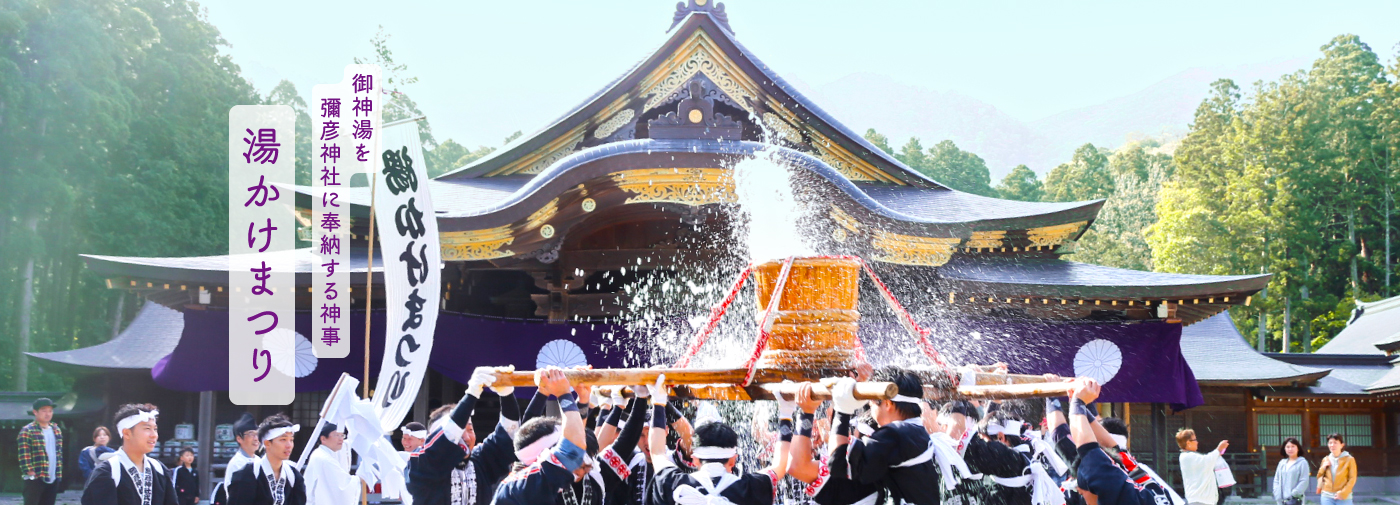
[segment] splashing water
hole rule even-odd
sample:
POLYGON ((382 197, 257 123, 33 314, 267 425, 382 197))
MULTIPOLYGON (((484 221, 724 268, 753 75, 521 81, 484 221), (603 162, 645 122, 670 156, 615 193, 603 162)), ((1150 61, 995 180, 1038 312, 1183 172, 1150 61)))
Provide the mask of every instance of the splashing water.
POLYGON ((769 154, 761 153, 757 157, 738 162, 733 170, 740 213, 747 218, 747 226, 737 230, 746 246, 750 260, 755 263, 795 256, 812 256, 817 254, 801 224, 808 212, 807 205, 794 194, 792 169, 769 154))

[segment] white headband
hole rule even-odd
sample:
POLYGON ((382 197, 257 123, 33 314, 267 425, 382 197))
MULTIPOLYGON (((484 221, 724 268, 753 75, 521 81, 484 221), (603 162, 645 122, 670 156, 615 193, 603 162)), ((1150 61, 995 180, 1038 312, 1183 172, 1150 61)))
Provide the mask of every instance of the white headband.
POLYGON ((1116 442, 1118 448, 1122 450, 1127 450, 1128 446, 1128 442, 1127 437, 1120 435, 1110 434, 1111 438, 1116 442))
POLYGON ((726 460, 732 457, 736 454, 736 448, 726 448, 711 446, 702 446, 694 448, 691 455, 698 459, 705 460, 726 460))
POLYGON ((890 399, 895 402, 900 402, 918 404, 922 403, 920 399, 902 395, 901 394, 897 394, 890 399))
POLYGON ((875 429, 866 422, 855 421, 853 420, 857 432, 861 433, 864 436, 871 436, 875 429))
POLYGON ((140 423, 155 420, 159 413, 158 410, 154 410, 146 412, 139 412, 136 414, 124 418, 118 422, 116 426, 119 432, 129 429, 140 423))
POLYGON ((1008 436, 1014 436, 1018 437, 1021 436, 1021 431, 1024 423, 1019 420, 1009 419, 1005 421, 1004 432, 1008 436))
POLYGON ((988 436, 993 436, 1005 433, 1006 432, 1005 427, 1000 424, 993 421, 988 423, 986 427, 985 432, 988 436))
POLYGON ((427 439, 428 432, 426 429, 422 430, 411 430, 405 426, 406 427, 401 428, 403 434, 417 438, 422 439, 427 439))
POLYGON ((562 437, 562 433, 557 428, 552 433, 539 439, 525 447, 515 451, 515 455, 520 462, 525 465, 533 464, 537 460, 544 450, 555 445, 562 437))
POLYGON ((276 428, 270 430, 262 437, 262 441, 265 442, 276 438, 288 433, 298 433, 300 428, 298 424, 294 424, 294 425, 276 428))

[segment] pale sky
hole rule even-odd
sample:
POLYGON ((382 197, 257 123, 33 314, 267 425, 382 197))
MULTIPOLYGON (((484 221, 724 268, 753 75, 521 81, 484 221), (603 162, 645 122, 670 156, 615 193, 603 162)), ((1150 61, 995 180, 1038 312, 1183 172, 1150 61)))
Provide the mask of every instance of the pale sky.
MULTIPOLYGON (((1318 48, 1340 33, 1358 34, 1391 66, 1400 34, 1400 2, 1154 2, 980 1, 950 2, 725 0, 736 38, 786 79, 817 87, 857 72, 881 73, 899 82, 972 96, 1024 122, 1133 93, 1167 77, 1192 67, 1222 68, 1320 56, 1318 48)), ((281 0, 206 0, 209 18, 232 46, 226 49, 263 94, 282 79, 290 79, 307 99, 314 84, 336 82, 352 57, 370 55, 369 40, 381 23, 392 36, 391 49, 420 81, 406 89, 428 116, 439 142, 449 137, 467 145, 498 145, 509 132, 538 130, 623 73, 665 39, 676 1, 519 1, 375 2, 356 0, 317 3, 281 0)))

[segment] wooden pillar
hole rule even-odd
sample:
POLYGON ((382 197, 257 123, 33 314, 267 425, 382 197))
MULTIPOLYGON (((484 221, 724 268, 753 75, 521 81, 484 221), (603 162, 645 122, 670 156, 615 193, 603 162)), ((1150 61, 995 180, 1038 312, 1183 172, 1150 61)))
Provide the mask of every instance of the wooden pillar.
POLYGON ((413 407, 413 416, 412 421, 421 423, 427 426, 428 413, 428 397, 430 393, 431 386, 431 382, 438 373, 435 371, 430 371, 423 379, 423 383, 419 389, 413 407))
POLYGON ((1172 465, 1167 462, 1167 427, 1165 409, 1165 405, 1161 403, 1151 403, 1151 427, 1153 443, 1153 465, 1157 468, 1170 471, 1175 465, 1172 465))
POLYGON ((199 395, 199 407, 197 433, 198 448, 197 464, 200 485, 199 496, 208 497, 212 489, 214 474, 212 470, 212 454, 214 450, 214 441, 215 391, 201 391, 199 395))

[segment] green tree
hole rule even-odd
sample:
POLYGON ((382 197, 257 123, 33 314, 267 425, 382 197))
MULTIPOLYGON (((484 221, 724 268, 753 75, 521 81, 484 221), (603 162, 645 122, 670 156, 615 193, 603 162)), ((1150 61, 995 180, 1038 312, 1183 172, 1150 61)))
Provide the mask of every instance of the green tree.
POLYGON ((296 115, 295 133, 296 173, 295 182, 300 185, 310 186, 313 182, 311 174, 312 133, 310 116, 307 110, 307 104, 297 91, 295 86, 291 81, 283 79, 270 91, 263 103, 267 105, 285 105, 291 107, 296 115))
POLYGON ((888 138, 884 135, 879 133, 873 128, 869 128, 864 135, 864 138, 871 143, 885 152, 890 154, 894 154, 894 150, 890 147, 888 138))
MULTIPOLYGON (((435 177, 467 165, 495 151, 496 147, 480 146, 473 151, 450 139, 444 141, 436 148, 426 153, 428 173, 430 177, 435 177)), ((504 140, 503 145, 508 144, 523 133, 516 131, 504 140)))
MULTIPOLYGON (((382 121, 387 124, 397 121, 426 116, 409 96, 404 88, 418 82, 418 77, 408 75, 408 66, 395 60, 389 42, 391 35, 387 33, 381 24, 371 42, 375 52, 372 58, 353 58, 355 64, 375 64, 380 66, 384 90, 391 96, 382 112, 382 121)), ((420 139, 426 152, 435 148, 437 144, 427 118, 418 122, 420 139)))
POLYGON ((1149 141, 1129 144, 1113 152, 1108 158, 1109 172, 1113 174, 1113 188, 1092 226, 1080 239, 1073 254, 1068 259, 1101 265, 1140 270, 1153 270, 1152 251, 1146 239, 1147 231, 1158 220, 1156 208, 1161 187, 1171 176, 1174 168, 1170 155, 1154 152, 1155 142, 1149 141))
POLYGON ((927 167, 923 172, 931 178, 954 189, 985 196, 995 195, 990 185, 990 173, 983 159, 975 154, 960 149, 950 140, 944 140, 929 149, 927 167))
POLYGON ((1199 107, 1191 130, 1176 152, 1177 172, 1163 191, 1158 210, 1161 218, 1149 236, 1156 268, 1168 271, 1218 274, 1273 273, 1267 296, 1248 307, 1235 309, 1236 321, 1252 339, 1267 313, 1266 337, 1270 349, 1279 349, 1285 321, 1289 322, 1293 350, 1304 350, 1303 342, 1324 344, 1344 316, 1342 308, 1355 299, 1371 299, 1387 291, 1386 274, 1394 266, 1384 245, 1389 239, 1390 200, 1398 176, 1391 161, 1396 148, 1389 118, 1395 118, 1394 85, 1372 50, 1353 35, 1342 35, 1329 42, 1311 68, 1258 84, 1246 99, 1230 81, 1216 82, 1213 94, 1199 107))
POLYGON ((1025 165, 1018 165, 1009 173, 1003 179, 995 189, 998 197, 1005 199, 1024 201, 1040 201, 1043 197, 1043 187, 1035 172, 1025 165))
POLYGON ((107 289, 102 279, 86 271, 79 253, 162 256, 223 254, 227 249, 227 115, 229 106, 262 102, 220 47, 225 43, 193 2, 144 0, 69 0, 54 2, 0 2, 0 146, 0 172, 7 176, 0 188, 0 334, 20 337, 0 339, 0 387, 7 389, 66 389, 72 378, 61 374, 40 372, 21 358, 21 351, 55 351, 96 344, 111 337, 114 323, 129 317, 140 304, 120 302, 123 293, 107 289))
POLYGON ((911 168, 921 173, 926 173, 929 168, 929 160, 920 141, 917 137, 911 137, 895 156, 900 161, 911 168))
MULTIPOLYGON (((950 139, 943 141, 926 151, 917 137, 911 137, 894 157, 912 169, 952 189, 983 195, 990 195, 994 194, 990 186, 990 175, 985 163, 980 157, 972 153, 960 150, 950 139)), ((867 136, 881 141, 884 148, 888 146, 884 137, 872 129, 867 132, 867 136)))
POLYGON ((1070 163, 1061 164, 1053 169, 1045 178, 1043 189, 1046 200, 1063 202, 1089 200, 1106 198, 1113 193, 1114 181, 1108 166, 1108 153, 1090 144, 1085 144, 1076 150, 1070 163))

